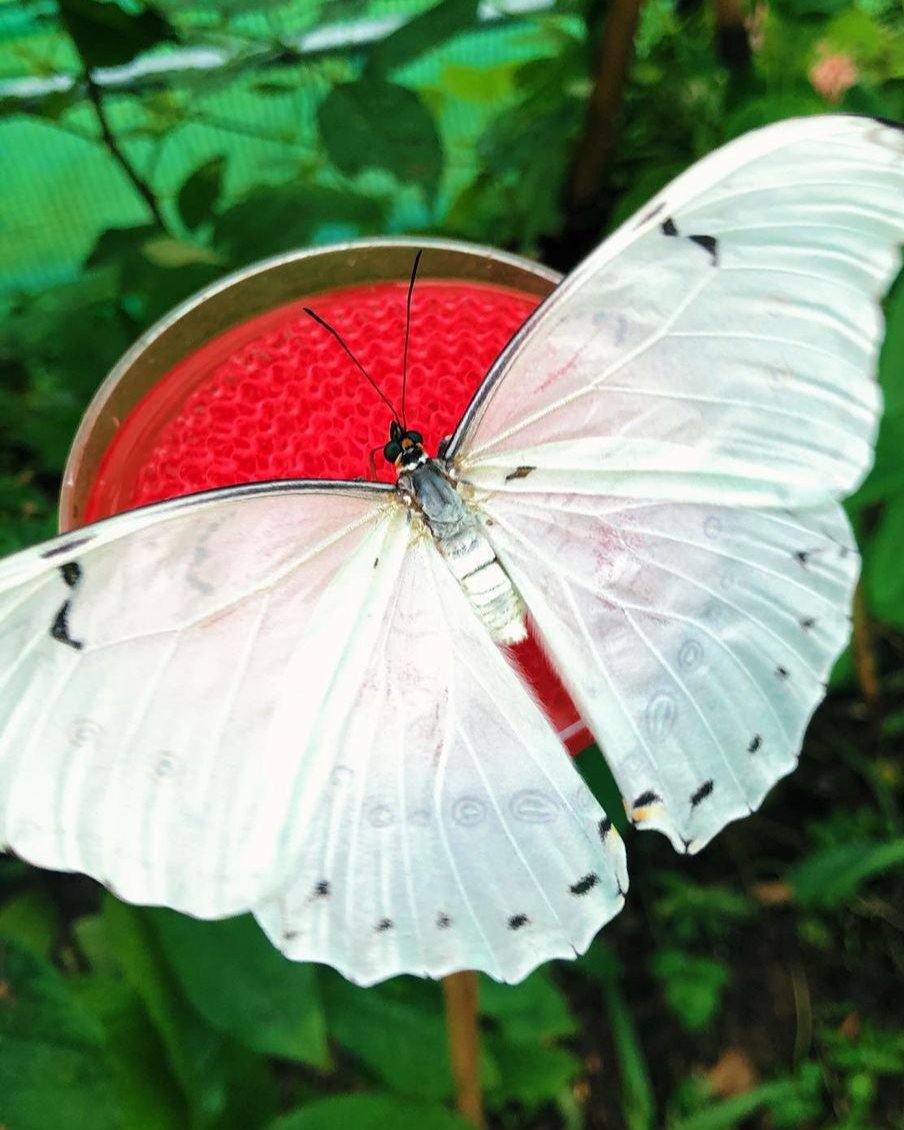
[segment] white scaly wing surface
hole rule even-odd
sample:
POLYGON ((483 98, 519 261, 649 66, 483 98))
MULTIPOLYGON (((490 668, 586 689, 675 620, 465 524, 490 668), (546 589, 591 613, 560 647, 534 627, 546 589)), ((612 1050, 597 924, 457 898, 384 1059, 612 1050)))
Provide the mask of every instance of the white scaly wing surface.
POLYGON ((844 512, 838 504, 796 511, 722 507, 585 496, 499 495, 487 502, 488 530, 500 558, 527 603, 538 632, 588 726, 601 745, 631 814, 640 827, 664 831, 679 851, 698 851, 727 823, 756 809, 773 783, 795 767, 805 727, 825 691, 825 681, 850 632, 848 612, 860 562, 844 512))
POLYGON ((511 343, 471 405, 446 451, 485 517, 486 533, 519 589, 557 670, 607 756, 635 820, 666 832, 679 849, 698 850, 729 820, 756 808, 773 782, 794 767, 807 721, 824 694, 824 682, 848 635, 848 615, 860 560, 837 499, 857 487, 870 466, 881 397, 874 378, 882 327, 879 300, 899 267, 904 227, 904 131, 871 119, 826 116, 777 124, 743 137, 694 166, 613 235, 572 274, 511 343))
POLYGON ((390 598, 408 535, 406 520, 391 489, 280 486, 269 484, 220 491, 132 511, 18 554, 0 563, 0 842, 36 865, 91 874, 129 901, 167 905, 207 918, 246 910, 279 885, 286 825, 293 819, 292 798, 317 772, 313 733, 326 687, 344 687, 349 694, 390 598))
POLYGON ((311 483, 248 486, 133 511, 8 558, 0 567, 0 841, 33 864, 91 874, 128 901, 166 905, 205 918, 254 909, 275 943, 291 957, 326 961, 363 984, 403 971, 437 976, 457 968, 479 968, 502 980, 518 980, 542 961, 583 951, 596 931, 621 907, 627 883, 623 846, 524 686, 492 642, 427 535, 415 532, 393 489, 311 483))
POLYGON ((540 308, 497 361, 446 449, 465 481, 492 490, 549 490, 741 505, 814 506, 855 489, 871 463, 880 395, 873 376, 883 326, 878 302, 900 265, 899 244, 904 237, 904 130, 865 117, 823 116, 778 123, 736 140, 692 167, 601 245, 540 308))
POLYGON ((323 711, 330 737, 322 742, 326 786, 300 798, 290 854, 296 861, 292 882, 255 914, 275 944, 293 958, 329 962, 357 983, 369 984, 403 971, 438 977, 461 968, 478 968, 499 980, 518 981, 544 960, 583 952, 598 929, 622 907, 627 880, 622 842, 583 782, 538 707, 476 616, 429 537, 412 545, 402 569, 392 611, 383 622, 369 666, 356 695, 323 711))

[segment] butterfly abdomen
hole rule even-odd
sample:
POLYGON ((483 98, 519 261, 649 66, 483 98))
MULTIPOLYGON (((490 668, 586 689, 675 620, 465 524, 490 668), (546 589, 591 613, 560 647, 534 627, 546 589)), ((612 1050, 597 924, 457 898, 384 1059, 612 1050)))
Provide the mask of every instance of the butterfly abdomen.
POLYGON ((520 597, 483 534, 476 518, 436 461, 428 460, 408 473, 399 474, 399 490, 411 499, 423 518, 440 552, 479 616, 497 643, 514 644, 526 638, 525 609, 520 597))

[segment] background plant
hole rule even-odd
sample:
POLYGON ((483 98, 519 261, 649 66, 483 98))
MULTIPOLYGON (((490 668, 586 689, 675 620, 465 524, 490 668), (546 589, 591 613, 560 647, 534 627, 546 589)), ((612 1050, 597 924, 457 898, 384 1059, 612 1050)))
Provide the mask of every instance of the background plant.
MULTIPOLYGON (((904 43, 900 4, 883 0, 625 1, 479 5, 475 0, 345 0, 142 4, 139 0, 5 0, 0 12, 0 550, 6 552, 52 534, 58 477, 79 416, 103 373, 141 330, 183 297, 232 268, 291 247, 369 233, 416 232, 464 237, 540 255, 563 270, 691 160, 738 133, 781 117, 838 109, 904 119, 904 43)), ((483 1080, 492 1125, 566 1128, 901 1127, 904 1028, 894 995, 904 973, 904 828, 901 817, 904 662, 904 284, 887 300, 888 330, 881 375, 887 403, 876 468, 850 507, 866 560, 854 651, 841 661, 796 773, 773 792, 760 814, 728 829, 706 853, 687 862, 658 837, 632 838, 632 899, 581 962, 549 966, 513 989, 482 980, 483 1080)), ((204 925, 166 911, 126 908, 86 879, 42 873, 0 857, 0 1123, 11 1129, 320 1130, 351 1126, 454 1130, 440 987, 405 977, 364 992, 327 969, 284 962, 246 919, 204 925)), ((591 782, 606 790, 595 751, 580 760, 591 782)))

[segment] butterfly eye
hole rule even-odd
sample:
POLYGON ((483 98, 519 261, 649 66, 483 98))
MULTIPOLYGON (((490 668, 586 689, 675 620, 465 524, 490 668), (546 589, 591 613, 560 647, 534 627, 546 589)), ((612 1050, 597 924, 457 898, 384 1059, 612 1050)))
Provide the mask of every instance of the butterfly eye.
POLYGON ((420 445, 423 444, 423 436, 419 433, 415 431, 407 431, 407 438, 411 440, 412 443, 420 445))
POLYGON ((400 443, 392 441, 386 444, 383 450, 384 458, 390 463, 394 464, 401 454, 402 449, 400 443))

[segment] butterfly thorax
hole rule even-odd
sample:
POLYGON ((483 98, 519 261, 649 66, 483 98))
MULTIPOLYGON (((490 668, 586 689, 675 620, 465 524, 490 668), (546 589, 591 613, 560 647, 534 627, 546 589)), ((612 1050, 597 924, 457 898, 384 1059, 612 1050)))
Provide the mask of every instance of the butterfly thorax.
POLYGON ((468 506, 442 462, 428 457, 421 449, 421 456, 409 469, 400 470, 396 487, 408 505, 419 514, 434 540, 437 547, 480 618, 497 642, 507 644, 517 643, 526 637, 525 610, 522 601, 483 533, 478 518, 468 506))

